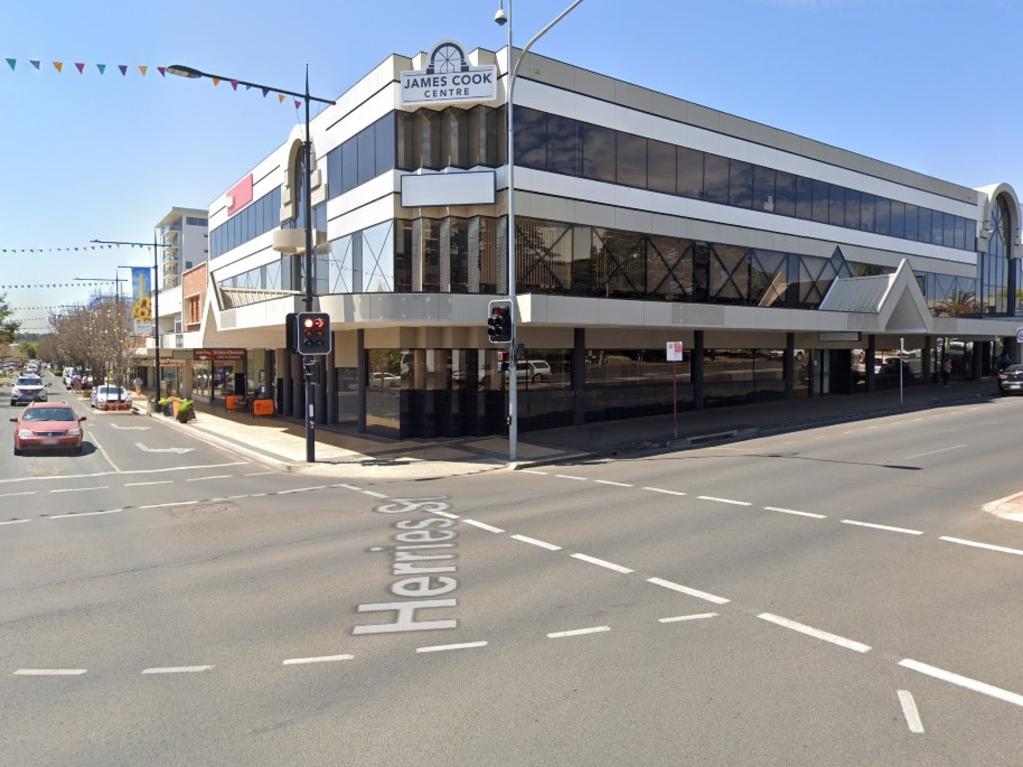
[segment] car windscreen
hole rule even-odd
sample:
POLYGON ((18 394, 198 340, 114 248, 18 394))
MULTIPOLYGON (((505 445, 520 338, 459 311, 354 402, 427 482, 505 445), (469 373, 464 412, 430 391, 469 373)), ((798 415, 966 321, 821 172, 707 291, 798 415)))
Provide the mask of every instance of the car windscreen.
POLYGON ((101 386, 98 390, 99 394, 117 395, 119 391, 118 387, 112 386, 101 386))
POLYGON ((15 386, 41 386, 42 382, 41 378, 31 377, 19 377, 16 382, 15 386))
POLYGON ((65 407, 47 407, 43 408, 30 408, 25 410, 22 417, 22 421, 60 421, 73 422, 77 419, 72 409, 65 407))

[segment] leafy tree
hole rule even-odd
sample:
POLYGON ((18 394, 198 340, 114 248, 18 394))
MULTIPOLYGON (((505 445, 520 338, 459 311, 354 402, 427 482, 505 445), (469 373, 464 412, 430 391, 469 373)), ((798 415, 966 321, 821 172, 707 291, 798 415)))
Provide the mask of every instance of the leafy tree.
POLYGON ((6 294, 0 295, 0 345, 7 345, 14 341, 15 336, 20 328, 21 323, 13 319, 13 312, 7 303, 6 294))

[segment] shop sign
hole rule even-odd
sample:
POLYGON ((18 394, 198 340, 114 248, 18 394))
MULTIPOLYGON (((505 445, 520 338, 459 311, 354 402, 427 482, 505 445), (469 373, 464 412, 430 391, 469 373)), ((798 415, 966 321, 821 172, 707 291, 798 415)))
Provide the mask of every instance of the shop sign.
POLYGON ((160 364, 161 368, 185 368, 187 360, 175 358, 169 358, 161 357, 160 364))
POLYGON ((455 40, 442 40, 434 45, 428 56, 428 65, 425 71, 401 71, 401 105, 491 101, 496 99, 497 66, 493 65, 474 67, 470 65, 463 46, 455 40))
POLYGON ((243 362, 246 358, 246 351, 243 349, 195 349, 193 353, 193 359, 197 361, 228 362, 243 362))
POLYGON ((666 354, 668 362, 684 362, 684 342, 680 341, 666 342, 666 354))
POLYGON ((1016 339, 1018 343, 1023 344, 1023 327, 1019 327, 1016 332, 1016 339))

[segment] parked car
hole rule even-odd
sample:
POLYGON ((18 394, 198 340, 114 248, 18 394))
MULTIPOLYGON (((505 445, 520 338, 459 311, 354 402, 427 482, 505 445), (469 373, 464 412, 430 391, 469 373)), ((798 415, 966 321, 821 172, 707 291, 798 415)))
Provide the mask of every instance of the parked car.
POLYGON ((12 387, 10 403, 12 407, 23 404, 35 402, 44 402, 48 399, 48 395, 46 387, 41 377, 37 376, 19 376, 12 387))
POLYGON ((79 417, 67 403, 34 403, 25 408, 21 415, 9 419, 16 424, 14 434, 14 455, 20 455, 29 450, 69 449, 81 455, 83 443, 83 429, 80 422, 87 420, 84 416, 79 417))
POLYGON ((1023 365, 1015 364, 1008 367, 1003 371, 997 375, 997 384, 999 393, 1003 395, 1007 394, 1023 392, 1023 365))
POLYGON ((375 372, 370 375, 369 386, 376 388, 387 388, 400 387, 401 383, 401 376, 392 373, 382 372, 375 372))
POLYGON ((132 395, 126 388, 107 384, 104 384, 93 388, 90 400, 92 407, 100 409, 109 404, 116 403, 124 403, 131 400, 132 395))
POLYGON ((535 360, 525 360, 518 363, 517 368, 517 377, 519 381, 527 380, 534 383, 549 382, 552 378, 553 374, 549 363, 545 360, 537 359, 535 360))

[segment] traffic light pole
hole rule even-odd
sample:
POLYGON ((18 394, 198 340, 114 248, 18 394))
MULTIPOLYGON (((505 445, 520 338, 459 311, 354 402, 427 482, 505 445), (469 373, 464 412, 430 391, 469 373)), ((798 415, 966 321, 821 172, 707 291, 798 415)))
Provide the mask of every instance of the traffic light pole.
MULTIPOLYGON (((313 230, 311 197, 312 193, 311 182, 311 145, 309 77, 307 64, 304 95, 305 117, 305 140, 303 146, 305 195, 304 204, 305 226, 305 296, 304 303, 306 312, 313 311, 313 230)), ((315 463, 315 409, 312 378, 312 366, 316 361, 307 357, 303 361, 306 420, 306 463, 315 463)))

